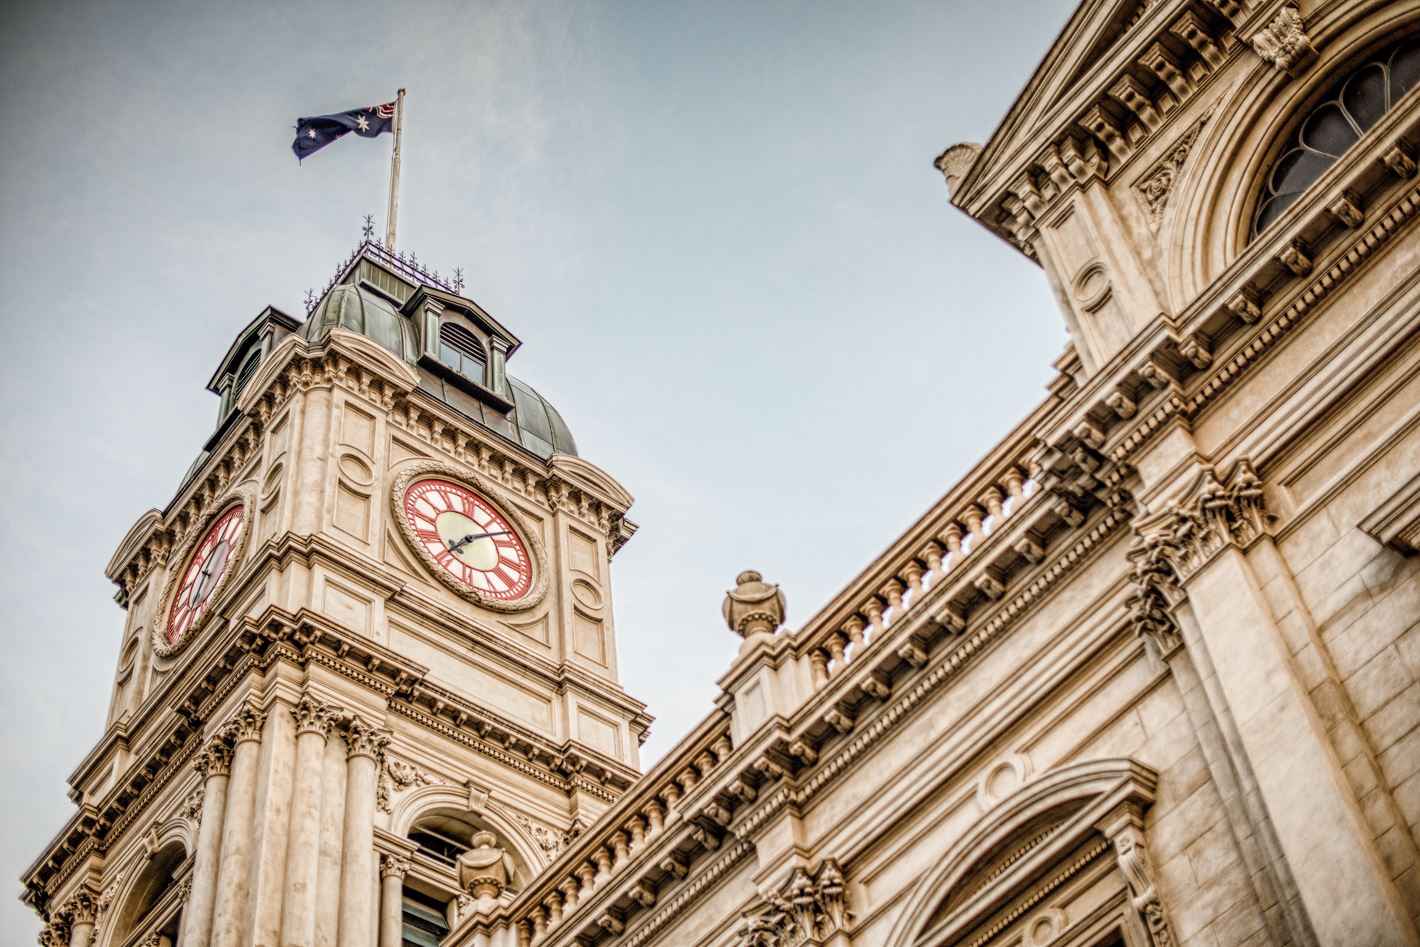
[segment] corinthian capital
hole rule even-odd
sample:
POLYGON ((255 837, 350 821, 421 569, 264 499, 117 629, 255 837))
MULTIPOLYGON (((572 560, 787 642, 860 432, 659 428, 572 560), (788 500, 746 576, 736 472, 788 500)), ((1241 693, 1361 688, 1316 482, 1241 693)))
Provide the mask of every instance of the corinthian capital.
POLYGON ((351 719, 346 729, 347 749, 347 759, 362 756, 380 762, 385 748, 390 742, 389 732, 379 729, 357 716, 351 719))
POLYGON ((224 776, 230 773, 231 754, 232 750, 224 735, 218 735, 210 740, 194 759, 194 768, 203 780, 213 776, 224 776))
POLYGON ((93 925, 96 920, 99 908, 98 899, 89 891, 79 891, 66 902, 61 910, 63 915, 67 918, 71 926, 84 924, 93 925))
POLYGON ((1244 549, 1266 533, 1272 517, 1265 508, 1261 482, 1252 464, 1244 458, 1236 463, 1224 482, 1212 467, 1204 467, 1190 498, 1176 504, 1162 514, 1140 523, 1139 530, 1170 564, 1179 582, 1185 582, 1223 548, 1231 544, 1244 549))
POLYGON ((306 733, 317 733, 324 737, 328 736, 335 717, 335 712, 331 707, 308 696, 304 696, 291 710, 296 723, 296 731, 298 735, 306 733))
POLYGON ((266 713, 249 704, 238 711, 224 729, 224 734, 234 746, 243 742, 260 742, 262 728, 266 718, 266 713))

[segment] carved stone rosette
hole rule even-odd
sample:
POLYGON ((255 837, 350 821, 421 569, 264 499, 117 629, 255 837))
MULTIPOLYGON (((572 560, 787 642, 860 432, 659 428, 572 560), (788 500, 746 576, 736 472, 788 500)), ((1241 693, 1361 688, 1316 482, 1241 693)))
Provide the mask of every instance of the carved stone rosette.
POLYGON ((802 868, 795 869, 788 882, 780 891, 769 891, 762 894, 760 906, 747 914, 733 947, 799 947, 804 944, 819 943, 834 933, 847 930, 851 917, 847 903, 844 876, 835 859, 825 859, 813 874, 802 868))

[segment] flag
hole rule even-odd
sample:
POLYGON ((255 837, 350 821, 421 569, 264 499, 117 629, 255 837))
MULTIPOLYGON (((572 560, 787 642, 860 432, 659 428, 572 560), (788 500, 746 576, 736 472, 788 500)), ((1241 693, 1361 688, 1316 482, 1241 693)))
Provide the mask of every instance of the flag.
POLYGON ((393 130, 396 102, 350 110, 345 112, 322 116, 299 118, 296 127, 296 136, 291 149, 299 159, 303 159, 332 142, 352 131, 362 137, 372 138, 393 130))

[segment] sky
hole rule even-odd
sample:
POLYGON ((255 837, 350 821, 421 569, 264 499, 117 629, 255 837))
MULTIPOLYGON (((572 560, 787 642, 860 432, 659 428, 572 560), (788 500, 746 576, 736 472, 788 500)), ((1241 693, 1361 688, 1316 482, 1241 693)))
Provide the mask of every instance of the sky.
MULTIPOLYGON (((445 274, 462 266, 467 293, 524 340, 508 368, 559 407, 586 457, 629 488, 640 530, 613 563, 614 603, 623 685, 657 716, 642 762, 648 766, 709 711, 739 641, 722 623, 719 604, 739 571, 754 567, 786 592, 791 630, 811 616, 1041 400, 1066 334, 1039 269, 952 206, 932 159, 951 143, 988 137, 1074 8, 1064 0, 816 0, 701 3, 631 0, 195 3, 189 1, 11 3, 0 23, 0 283, 7 293, 0 346, 0 602, 0 704, 7 777, 0 781, 0 879, 16 879, 73 812, 65 781, 102 734, 124 618, 102 569, 141 513, 166 504, 215 422, 218 403, 203 387, 236 333, 268 303, 294 314, 358 242, 365 213, 383 227, 390 139, 343 139, 299 165, 289 150, 295 118, 383 102, 408 87, 398 245, 445 274)), ((31 944, 38 922, 16 899, 0 896, 0 944, 31 944)))

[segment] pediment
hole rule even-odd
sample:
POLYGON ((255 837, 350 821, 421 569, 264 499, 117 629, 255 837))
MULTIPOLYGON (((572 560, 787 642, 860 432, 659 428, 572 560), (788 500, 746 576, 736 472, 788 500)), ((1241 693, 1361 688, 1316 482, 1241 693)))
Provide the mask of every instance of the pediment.
POLYGON ((1087 0, 1077 10, 1057 37, 992 138, 992 143, 1004 143, 1021 136, 1031 136, 1059 105, 1071 97, 1071 92, 1109 59, 1110 53, 1152 7, 1162 6, 1161 0, 1087 0))

